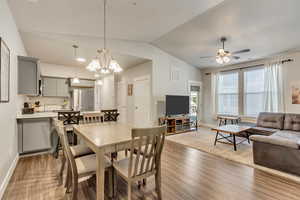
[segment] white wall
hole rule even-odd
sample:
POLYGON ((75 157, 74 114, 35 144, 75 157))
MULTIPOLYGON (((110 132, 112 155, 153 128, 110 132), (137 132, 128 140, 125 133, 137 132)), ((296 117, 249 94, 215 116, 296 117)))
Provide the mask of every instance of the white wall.
POLYGON ((116 109, 115 98, 116 98, 115 81, 115 76, 113 75, 109 75, 107 76, 106 76, 102 79, 103 83, 100 94, 101 98, 100 102, 101 108, 102 109, 116 109))
POLYGON ((175 95, 188 95, 188 81, 201 81, 201 70, 186 63, 160 50, 156 49, 156 55, 153 61, 153 92, 155 99, 161 101, 165 99, 165 95, 169 94, 170 95, 174 94, 175 95), (179 75, 178 80, 171 80, 171 72, 179 70, 179 75))
POLYGON ((41 75, 44 76, 62 77, 67 78, 73 78, 75 77, 87 79, 93 79, 95 78, 93 73, 90 72, 83 67, 67 66, 53 64, 45 63, 40 63, 40 67, 41 75))
POLYGON ((11 167, 14 163, 14 161, 17 157, 17 142, 16 119, 16 114, 17 108, 22 101, 22 97, 17 97, 17 55, 27 55, 20 37, 15 23, 7 4, 6 0, 0 0, 0 37, 5 41, 9 48, 11 53, 10 78, 10 103, 0 103, 0 125, 1 129, 0 134, 0 185, 0 200, 2 195, 9 177, 8 176, 11 167))
MULTIPOLYGON (((150 44, 141 42, 137 42, 125 40, 108 40, 109 48, 113 53, 124 55, 129 55, 143 58, 147 59, 152 60, 153 65, 152 69, 153 81, 153 87, 152 87, 154 98, 163 100, 166 94, 187 94, 187 81, 190 80, 197 81, 201 81, 201 73, 199 69, 194 67, 171 55, 150 44), (179 68, 181 72, 180 81, 174 82, 169 80, 170 76, 170 69, 174 67, 179 68)), ((67 36, 60 34, 35 33, 37 37, 41 37, 54 42, 60 42, 71 45, 77 40, 82 48, 97 49, 103 45, 102 39, 97 37, 75 36, 67 36)))
MULTIPOLYGON (((291 83, 295 82, 300 82, 300 75, 299 77, 300 71, 300 52, 296 53, 290 53, 282 56, 285 58, 290 58, 294 59, 294 62, 285 63, 283 66, 283 74, 284 90, 285 108, 285 112, 296 113, 300 113, 300 105, 294 105, 290 102, 292 101, 291 96, 291 83)), ((202 71, 203 95, 202 117, 202 122, 206 124, 214 124, 217 122, 213 118, 212 110, 211 85, 211 75, 205 74, 226 69, 231 69, 257 65, 258 64, 262 64, 268 60, 266 59, 261 60, 240 64, 230 66, 221 68, 214 68, 203 70, 202 71)))
POLYGON ((283 71, 284 86, 285 96, 284 101, 285 99, 285 108, 286 112, 293 113, 300 113, 300 105, 298 104, 292 104, 291 84, 295 82, 298 82, 300 85, 300 52, 296 53, 293 53, 288 56, 294 59, 294 62, 291 62, 284 64, 283 71))
MULTIPOLYGON (((135 83, 134 82, 134 79, 139 77, 146 76, 150 76, 150 85, 152 85, 152 62, 150 61, 133 67, 131 67, 123 72, 118 76, 118 81, 122 81, 125 82, 126 85, 135 83)), ((127 123, 133 124, 134 122, 134 112, 135 108, 134 103, 134 96, 128 96, 127 94, 127 101, 126 99, 127 107, 127 123)), ((151 106, 150 110, 152 111, 154 109, 152 109, 154 105, 153 102, 153 96, 151 91, 151 106)), ((153 122, 153 112, 150 113, 152 119, 151 119, 153 122)))

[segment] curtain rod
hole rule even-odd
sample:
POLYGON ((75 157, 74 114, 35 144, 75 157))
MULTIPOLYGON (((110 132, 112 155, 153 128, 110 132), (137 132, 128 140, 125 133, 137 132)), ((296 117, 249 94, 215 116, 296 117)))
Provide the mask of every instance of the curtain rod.
MULTIPOLYGON (((258 67, 264 65, 263 62, 262 64, 258 64, 244 67, 237 68, 225 70, 219 71, 221 72, 225 72, 239 70, 250 68, 258 67)), ((291 59, 284 59, 286 60, 282 60, 281 63, 284 64, 288 62, 292 62, 295 60, 291 59)), ((205 73, 205 75, 209 75, 212 73, 205 73)))

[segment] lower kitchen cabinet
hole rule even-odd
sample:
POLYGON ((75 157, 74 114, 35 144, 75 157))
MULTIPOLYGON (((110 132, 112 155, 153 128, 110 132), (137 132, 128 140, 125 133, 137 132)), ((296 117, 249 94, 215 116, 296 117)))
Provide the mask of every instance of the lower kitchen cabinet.
POLYGON ((40 118, 36 119, 19 119, 18 122, 19 149, 19 153, 23 153, 36 152, 50 149, 51 147, 51 118, 40 118))

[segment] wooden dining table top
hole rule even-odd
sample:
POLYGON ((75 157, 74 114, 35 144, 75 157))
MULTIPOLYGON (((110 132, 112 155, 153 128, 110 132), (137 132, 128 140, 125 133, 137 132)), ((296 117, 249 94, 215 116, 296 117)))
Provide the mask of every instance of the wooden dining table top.
POLYGON ((109 146, 116 144, 125 143, 131 141, 132 136, 131 138, 132 127, 131 125, 117 122, 105 122, 105 123, 83 124, 78 125, 74 125, 74 131, 90 143, 94 145, 98 148, 109 146))

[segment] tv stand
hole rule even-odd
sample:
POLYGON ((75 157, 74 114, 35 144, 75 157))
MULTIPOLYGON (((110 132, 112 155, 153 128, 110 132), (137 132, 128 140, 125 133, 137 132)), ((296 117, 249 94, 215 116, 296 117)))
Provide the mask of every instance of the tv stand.
POLYGON ((161 125, 166 124, 167 128, 167 135, 169 135, 181 133, 187 132, 192 130, 191 125, 191 120, 189 116, 175 116, 171 117, 167 117, 161 118, 159 120, 159 124, 161 125))

